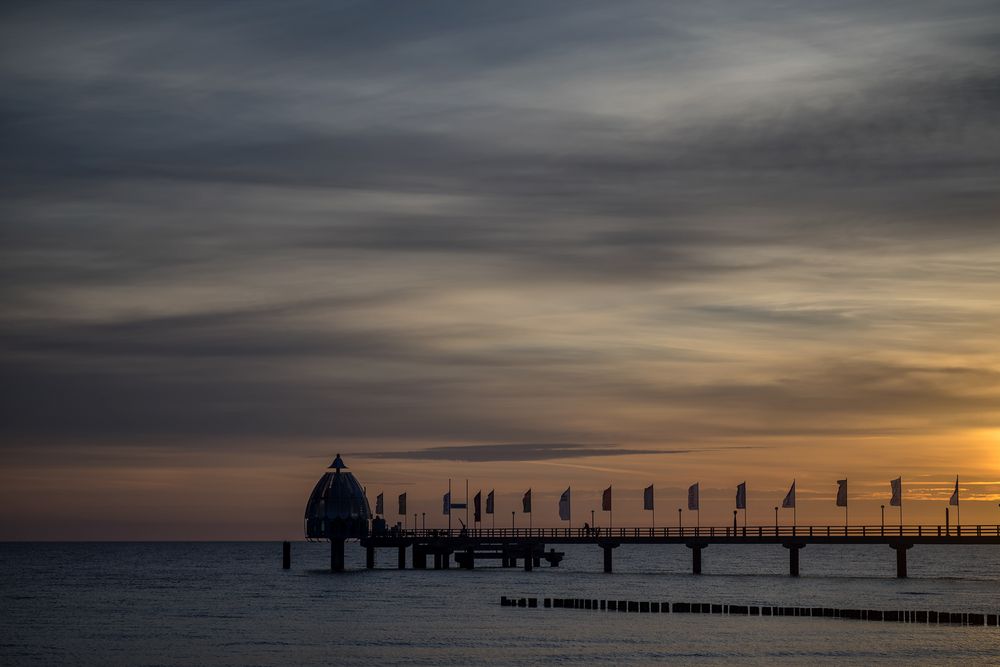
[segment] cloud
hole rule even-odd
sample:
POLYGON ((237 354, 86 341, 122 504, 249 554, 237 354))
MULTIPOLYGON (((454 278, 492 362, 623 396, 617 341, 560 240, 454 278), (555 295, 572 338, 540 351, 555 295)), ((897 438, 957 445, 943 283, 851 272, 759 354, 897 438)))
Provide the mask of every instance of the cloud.
POLYGON ((729 437, 885 434, 996 424, 997 361, 991 341, 996 273, 1000 93, 995 8, 989 3, 773 7, 770 3, 664 7, 660 3, 470 6, 452 3, 418 10, 398 3, 305 3, 279 11, 269 4, 6 8, 0 31, 0 130, 5 140, 0 228, 0 362, 4 371, 4 431, 23 437, 269 434, 291 437, 536 442, 669 442, 703 448, 729 437))
POLYGON ((665 450, 651 450, 623 448, 613 444, 543 443, 509 443, 503 444, 431 447, 417 450, 401 451, 370 451, 357 454, 369 458, 464 461, 475 462, 510 461, 541 461, 557 459, 583 458, 634 455, 686 454, 692 451, 687 449, 665 450))

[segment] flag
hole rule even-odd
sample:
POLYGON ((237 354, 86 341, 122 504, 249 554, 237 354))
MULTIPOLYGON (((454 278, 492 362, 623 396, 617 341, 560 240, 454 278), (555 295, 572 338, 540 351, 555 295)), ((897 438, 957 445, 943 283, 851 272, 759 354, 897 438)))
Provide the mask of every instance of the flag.
POLYGON ((406 502, 406 492, 398 496, 398 514, 403 515, 407 515, 406 502))
POLYGON ((566 521, 570 520, 571 512, 571 493, 570 488, 567 488, 561 496, 559 502, 559 518, 566 521))
POLYGON ((450 491, 443 494, 443 515, 450 515, 451 503, 450 491))
POLYGON ((782 503, 782 508, 795 508, 795 499, 796 501, 795 492, 795 482, 794 479, 792 484, 782 503))
POLYGON ((644 489, 643 501, 644 505, 644 510, 654 510, 654 488, 652 484, 644 489))
POLYGON ((485 510, 487 514, 494 514, 494 490, 491 490, 487 496, 486 503, 486 510, 485 510))
POLYGON ((481 522, 481 490, 474 496, 474 522, 481 522))
POLYGON ((890 481, 892 491, 892 495, 890 501, 890 506, 901 506, 902 494, 901 477, 900 477, 890 481))
POLYGON ((699 510, 699 484, 695 483, 688 488, 688 510, 699 510))
POLYGON ((848 503, 847 496, 848 492, 847 479, 837 480, 838 490, 836 502, 836 506, 841 507, 847 507, 848 503))
POLYGON ((384 514, 384 506, 383 493, 379 493, 376 499, 376 506, 375 513, 378 515, 384 514))
POLYGON ((744 482, 739 484, 737 488, 736 499, 736 509, 746 509, 746 482, 744 482))
POLYGON ((955 488, 951 497, 949 501, 949 505, 955 506, 959 506, 959 487, 958 476, 956 476, 955 488))
POLYGON ((531 489, 529 488, 522 498, 523 512, 526 513, 531 513, 531 489))
POLYGON ((610 486, 603 491, 602 498, 602 511, 612 511, 612 486, 610 486))

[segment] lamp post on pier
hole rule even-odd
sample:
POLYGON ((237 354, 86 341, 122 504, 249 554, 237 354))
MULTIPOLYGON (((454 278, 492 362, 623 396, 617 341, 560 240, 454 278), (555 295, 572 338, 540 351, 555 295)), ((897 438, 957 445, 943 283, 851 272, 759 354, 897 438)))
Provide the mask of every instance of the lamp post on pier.
POLYGON ((778 510, 779 510, 778 506, 774 506, 775 518, 775 526, 776 532, 777 534, 778 526, 778 510))
POLYGON ((883 503, 881 506, 881 524, 882 530, 884 533, 884 516, 885 506, 883 503))
POLYGON ((422 529, 426 530, 426 512, 421 512, 422 518, 422 529))
POLYGON ((682 529, 682 508, 678 508, 678 527, 682 529))
POLYGON ((512 511, 512 530, 515 530, 515 519, 516 511, 512 511))

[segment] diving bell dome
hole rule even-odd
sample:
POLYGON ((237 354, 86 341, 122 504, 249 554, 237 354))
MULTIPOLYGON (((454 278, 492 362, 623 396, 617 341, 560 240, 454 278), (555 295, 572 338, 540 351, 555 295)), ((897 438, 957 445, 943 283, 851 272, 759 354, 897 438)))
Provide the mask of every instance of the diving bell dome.
POLYGON ((363 488, 353 474, 347 471, 341 456, 338 454, 329 468, 334 471, 325 473, 317 483, 309 498, 305 512, 305 531, 307 539, 338 539, 367 537, 369 530, 369 523, 372 513, 363 488))

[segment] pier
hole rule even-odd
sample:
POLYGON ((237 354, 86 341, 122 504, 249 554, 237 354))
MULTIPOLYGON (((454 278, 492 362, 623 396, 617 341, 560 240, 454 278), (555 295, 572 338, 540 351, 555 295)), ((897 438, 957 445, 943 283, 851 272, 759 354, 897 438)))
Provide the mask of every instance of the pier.
MULTIPOLYGON (((717 544, 740 545, 769 544, 782 546, 788 552, 790 576, 800 576, 801 550, 810 545, 887 545, 895 554, 897 578, 907 578, 907 552, 918 545, 1000 545, 1000 525, 782 525, 776 524, 739 527, 736 523, 725 526, 627 527, 605 528, 511 528, 411 529, 387 526, 380 493, 373 514, 364 490, 338 454, 315 486, 307 502, 304 527, 307 540, 329 540, 331 571, 344 571, 346 541, 357 539, 366 551, 366 565, 369 570, 375 567, 377 549, 396 550, 398 569, 406 569, 408 549, 412 569, 427 569, 430 557, 434 569, 449 569, 453 563, 463 569, 475 569, 477 562, 498 561, 502 567, 517 567, 519 560, 527 573, 540 566, 543 559, 551 567, 558 567, 565 555, 552 545, 593 545, 602 551, 604 572, 613 573, 614 550, 626 545, 682 545, 691 551, 692 574, 702 574, 705 549, 717 544)), ((449 490, 444 499, 446 509, 464 507, 468 513, 468 500, 460 505, 451 503, 449 490)), ((290 568, 290 545, 283 544, 283 568, 290 568)), ((405 493, 399 497, 399 514, 406 516, 405 493)), ((525 495, 525 510, 530 512, 530 496, 525 495)))
MULTIPOLYGON (((499 561, 502 567, 517 567, 519 560, 527 572, 546 561, 550 567, 557 567, 565 555, 552 545, 592 545, 601 551, 604 572, 613 573, 613 555, 615 550, 626 545, 681 545, 691 550, 693 574, 702 574, 705 549, 717 544, 740 545, 767 544, 778 545, 788 550, 789 576, 799 576, 802 549, 812 544, 831 545, 857 544, 889 547, 895 554, 897 577, 907 578, 907 552, 918 545, 1000 545, 1000 525, 942 526, 938 525, 780 526, 771 525, 739 527, 623 527, 610 529, 534 528, 447 530, 435 529, 393 530, 381 535, 369 535, 360 539, 361 546, 367 550, 367 567, 374 568, 376 549, 392 549, 397 551, 399 569, 406 568, 406 551, 410 549, 412 568, 426 569, 428 556, 432 556, 434 569, 448 569, 453 559, 456 566, 471 570, 480 561, 499 561)), ((343 542, 339 543, 338 566, 343 567, 343 542)))

